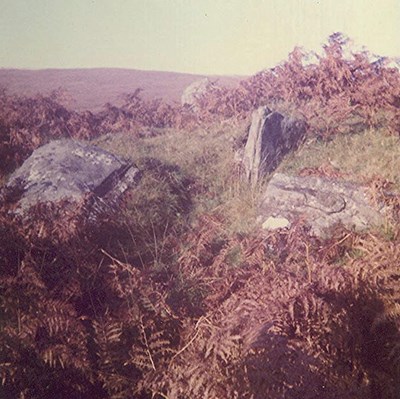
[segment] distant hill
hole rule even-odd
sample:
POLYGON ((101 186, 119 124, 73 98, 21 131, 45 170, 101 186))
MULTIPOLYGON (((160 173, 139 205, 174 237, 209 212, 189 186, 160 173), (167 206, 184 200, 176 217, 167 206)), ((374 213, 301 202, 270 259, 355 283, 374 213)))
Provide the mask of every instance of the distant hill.
MULTIPOLYGON (((38 93, 47 94, 59 88, 66 90, 71 100, 68 107, 75 109, 97 111, 107 102, 119 105, 122 95, 134 92, 138 88, 144 89, 142 94, 144 98, 161 98, 169 102, 180 102, 180 98, 183 91, 189 84, 207 76, 179 73, 110 68, 96 68, 92 69, 55 69, 35 70, 13 69, 0 69, 0 87, 4 87, 11 93, 33 95, 38 93)), ((233 76, 212 76, 211 78, 219 80, 221 84, 231 86, 236 84, 245 77, 233 76)))

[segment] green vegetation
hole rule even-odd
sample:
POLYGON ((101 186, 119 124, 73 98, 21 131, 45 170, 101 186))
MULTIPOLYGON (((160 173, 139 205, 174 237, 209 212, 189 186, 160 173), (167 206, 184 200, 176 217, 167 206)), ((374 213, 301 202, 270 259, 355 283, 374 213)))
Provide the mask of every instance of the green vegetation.
MULTIPOLYGON (((107 135, 95 140, 93 143, 133 161, 140 169, 149 170, 152 162, 161 165, 165 168, 165 175, 162 179, 175 179, 177 189, 183 196, 187 196, 186 202, 190 202, 190 218, 186 216, 185 223, 195 220, 198 215, 205 213, 218 213, 223 214, 227 230, 239 232, 248 232, 254 227, 256 206, 258 193, 262 187, 250 191, 241 177, 241 171, 235 163, 234 158, 235 149, 246 128, 247 122, 234 123, 222 125, 212 124, 204 128, 196 128, 189 132, 184 130, 168 129, 153 137, 137 139, 129 133, 113 135, 107 135)), ((145 186, 144 190, 139 189, 135 195, 140 195, 142 191, 146 196, 159 195, 164 207, 169 202, 163 182, 145 175, 141 184, 145 186)), ((147 217, 155 212, 147 212, 147 217)), ((185 215, 179 211, 180 217, 185 215)))
POLYGON ((289 156, 280 167, 280 171, 297 174, 304 168, 318 168, 324 166, 333 169, 342 174, 344 179, 351 180, 362 183, 368 183, 373 179, 379 177, 394 183, 395 189, 400 190, 400 140, 398 136, 394 136, 389 134, 386 129, 383 128, 378 130, 370 129, 354 134, 348 134, 338 135, 329 141, 315 139, 311 139, 297 152, 289 156))

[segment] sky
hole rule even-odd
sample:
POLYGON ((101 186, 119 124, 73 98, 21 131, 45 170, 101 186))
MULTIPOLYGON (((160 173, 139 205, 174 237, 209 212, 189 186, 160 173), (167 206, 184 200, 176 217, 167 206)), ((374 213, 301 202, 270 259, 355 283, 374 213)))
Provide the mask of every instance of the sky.
POLYGON ((371 52, 386 56, 400 56, 400 0, 58 0, 0 0, 0 67, 37 69, 48 68, 77 68, 110 67, 195 73, 200 74, 225 74, 248 75, 273 66, 287 58, 288 53, 297 45, 313 50, 319 50, 330 34, 339 31, 349 36, 359 45, 365 45, 371 52))

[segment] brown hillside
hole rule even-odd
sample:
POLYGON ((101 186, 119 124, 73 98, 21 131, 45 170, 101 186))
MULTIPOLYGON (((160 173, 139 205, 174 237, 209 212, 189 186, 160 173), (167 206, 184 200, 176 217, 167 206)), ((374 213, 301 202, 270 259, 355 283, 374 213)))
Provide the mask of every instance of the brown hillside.
MULTIPOLYGON (((71 99, 69 106, 77 110, 86 110, 97 111, 107 102, 119 104, 122 95, 133 92, 138 88, 143 89, 143 96, 148 99, 161 98, 170 102, 179 102, 182 92, 188 85, 197 80, 205 77, 205 75, 198 75, 170 72, 144 71, 138 70, 110 68, 96 68, 92 69, 54 69, 36 70, 0 69, 0 87, 4 87, 11 93, 23 94, 31 96, 38 93, 47 94, 62 87, 71 99)), ((211 77, 219 80, 222 84, 230 86, 234 85, 242 78, 234 76, 224 76, 220 77, 211 77)))

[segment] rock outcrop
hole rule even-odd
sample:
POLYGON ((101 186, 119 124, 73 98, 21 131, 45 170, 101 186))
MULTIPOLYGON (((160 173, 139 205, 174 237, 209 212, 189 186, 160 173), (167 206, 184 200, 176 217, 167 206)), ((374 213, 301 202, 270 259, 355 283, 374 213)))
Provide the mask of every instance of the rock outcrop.
POLYGON ((275 170, 286 154, 295 149, 296 149, 306 132, 306 125, 304 121, 284 116, 277 112, 273 112, 266 107, 259 107, 253 114, 247 142, 245 146, 243 157, 243 164, 247 179, 254 185, 258 182, 261 177, 275 170))
POLYGON ((208 89, 209 90, 216 85, 209 78, 205 78, 194 82, 187 87, 184 91, 181 97, 181 102, 182 106, 188 107, 194 111, 197 111, 199 108, 199 101, 203 95, 207 93, 208 89))
POLYGON ((386 208, 373 205, 369 198, 366 188, 353 183, 310 176, 304 177, 288 176, 277 172, 269 183, 261 203, 260 212, 260 218, 264 228, 270 230, 288 227, 294 222, 301 218, 309 225, 311 234, 321 237, 326 237, 330 229, 339 224, 349 229, 353 229, 357 231, 362 231, 373 226, 384 224, 386 208))
POLYGON ((120 159, 114 155, 97 147, 87 145, 71 140, 55 140, 35 150, 22 166, 13 173, 2 191, 1 195, 3 202, 14 203, 14 213, 23 215, 32 207, 39 203, 55 203, 59 201, 66 200, 71 203, 82 201, 87 197, 91 196, 91 201, 87 205, 92 209, 88 209, 89 215, 98 212, 101 208, 113 203, 131 186, 137 183, 139 172, 137 167, 120 159))

